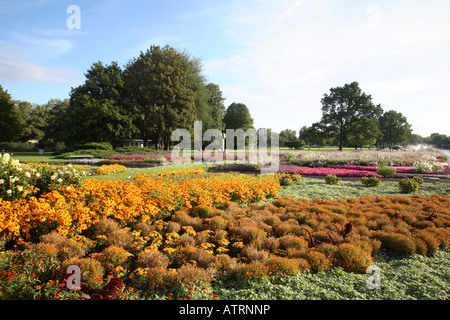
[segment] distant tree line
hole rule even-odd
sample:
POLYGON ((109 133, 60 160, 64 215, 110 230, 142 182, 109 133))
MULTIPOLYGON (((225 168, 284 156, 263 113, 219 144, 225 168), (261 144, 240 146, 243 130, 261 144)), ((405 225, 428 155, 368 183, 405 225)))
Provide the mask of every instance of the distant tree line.
POLYGON ((108 65, 99 61, 94 63, 85 75, 85 83, 71 90, 69 99, 62 100, 53 99, 44 105, 33 104, 29 102, 13 100, 7 91, 0 86, 0 142, 21 141, 36 139, 50 143, 63 143, 68 147, 87 142, 108 142, 117 147, 124 139, 142 139, 145 146, 152 146, 158 149, 169 149, 172 144, 170 135, 175 129, 182 128, 193 131, 193 121, 202 121, 202 131, 212 128, 220 130, 242 128, 246 130, 253 127, 253 120, 246 105, 241 103, 233 103, 226 109, 224 105, 224 98, 218 85, 207 81, 202 73, 202 65, 199 59, 191 57, 188 53, 179 51, 169 46, 162 47, 153 45, 147 51, 132 59, 122 68, 115 61, 108 65))
MULTIPOLYGON (((76 88, 72 88, 68 100, 52 99, 42 106, 25 101, 13 100, 9 93, 0 85, 0 142, 24 142, 32 139, 54 145, 59 144, 69 148, 89 142, 107 142, 114 146, 120 146, 122 141, 128 139, 142 139, 145 146, 168 150, 177 142, 171 142, 171 134, 176 129, 187 129, 193 134, 194 121, 202 121, 202 131, 214 128, 224 132, 228 129, 254 129, 254 122, 246 105, 234 102, 225 109, 223 96, 219 85, 206 81, 200 60, 169 46, 162 47, 153 45, 147 51, 132 59, 122 68, 115 62, 108 64, 95 61, 85 75, 85 82, 76 88)), ((278 133, 280 147, 296 148, 331 145, 342 147, 392 146, 410 143, 423 143, 450 148, 450 137, 436 132, 427 138, 412 133, 411 126, 404 115, 393 110, 383 111, 382 107, 373 103, 371 95, 364 93, 356 81, 341 87, 332 88, 322 98, 322 119, 310 126, 302 126, 297 134, 296 130, 287 129, 278 133)), ((267 145, 271 145, 272 130, 267 128, 267 145)), ((205 146, 212 142, 204 142, 205 146)))

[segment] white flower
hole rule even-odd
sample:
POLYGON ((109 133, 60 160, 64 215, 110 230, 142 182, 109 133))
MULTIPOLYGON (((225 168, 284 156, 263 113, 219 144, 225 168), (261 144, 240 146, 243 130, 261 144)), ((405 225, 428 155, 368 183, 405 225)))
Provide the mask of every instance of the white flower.
POLYGON ((19 192, 22 192, 23 190, 23 186, 19 185, 16 187, 19 192))
POLYGON ((38 172, 36 172, 35 176, 39 178, 40 177, 40 173, 38 172))
POLYGON ((63 181, 60 177, 57 181, 58 183, 62 183, 63 181))
POLYGON ((4 179, 0 179, 0 184, 3 184, 4 183, 4 179))
POLYGON ((6 154, 3 154, 2 161, 1 160, 2 164, 6 164, 8 163, 10 159, 10 155, 8 153, 4 153, 6 154))
POLYGON ((31 176, 32 175, 28 172, 25 172, 25 177, 30 178, 31 176))
POLYGON ((50 176, 51 180, 55 180, 57 176, 55 173, 53 176, 52 174, 51 178, 50 176))
POLYGON ((10 190, 9 188, 6 192, 6 195, 11 196, 12 192, 11 188, 10 190))

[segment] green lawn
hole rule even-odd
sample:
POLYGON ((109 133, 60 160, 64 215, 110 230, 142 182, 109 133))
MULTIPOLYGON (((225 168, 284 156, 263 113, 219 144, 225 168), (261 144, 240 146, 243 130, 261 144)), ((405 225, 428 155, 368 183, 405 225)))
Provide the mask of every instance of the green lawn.
POLYGON ((58 159, 54 157, 52 152, 45 152, 44 155, 40 155, 39 152, 15 152, 11 153, 12 158, 19 160, 21 162, 58 162, 67 161, 63 159, 58 159))
MULTIPOLYGON (((289 195, 294 198, 304 198, 311 199, 320 198, 324 200, 342 198, 348 198, 352 197, 357 198, 365 195, 380 196, 405 195, 399 191, 398 182, 392 181, 383 181, 382 178, 379 187, 364 187, 360 181, 343 181, 337 185, 329 185, 325 183, 324 179, 318 179, 302 177, 301 181, 289 187, 285 187, 278 192, 279 196, 289 195)), ((429 196, 433 194, 450 195, 450 184, 441 182, 427 183, 426 181, 419 189, 418 194, 424 196, 429 196)))

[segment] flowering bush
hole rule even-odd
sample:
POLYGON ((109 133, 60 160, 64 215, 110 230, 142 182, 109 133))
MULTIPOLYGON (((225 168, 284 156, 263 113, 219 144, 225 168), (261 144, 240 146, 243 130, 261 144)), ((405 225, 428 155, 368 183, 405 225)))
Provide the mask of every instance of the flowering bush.
POLYGON ((126 172, 127 170, 127 168, 125 166, 117 164, 112 164, 110 165, 103 165, 96 170, 96 174, 99 175, 108 175, 117 173, 122 172, 126 172))
POLYGON ((53 189, 56 189, 62 186, 67 186, 72 185, 79 186, 82 177, 86 176, 86 172, 82 166, 75 166, 71 165, 61 166, 53 166, 46 164, 26 164, 14 159, 7 153, 0 155, 0 199, 7 200, 26 199, 32 196, 38 196, 53 189))
POLYGON ((444 167, 435 157, 431 156, 423 156, 413 163, 414 168, 415 168, 418 173, 425 173, 437 171, 441 171, 445 168, 444 167))
POLYGON ((403 179, 400 181, 399 182, 399 187, 402 192, 406 193, 410 193, 417 192, 419 188, 419 186, 423 183, 423 179, 419 177, 412 177, 414 178, 403 179))

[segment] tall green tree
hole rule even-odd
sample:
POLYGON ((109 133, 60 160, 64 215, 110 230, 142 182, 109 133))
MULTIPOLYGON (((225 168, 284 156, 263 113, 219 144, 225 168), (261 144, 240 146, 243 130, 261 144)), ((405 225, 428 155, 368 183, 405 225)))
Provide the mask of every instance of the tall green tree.
POLYGON ((297 138, 297 134, 295 130, 287 129, 283 130, 282 130, 279 135, 279 143, 280 147, 289 147, 289 148, 293 147, 293 146, 298 139, 297 138))
POLYGON ((13 101, 10 94, 0 85, 0 142, 4 142, 19 141, 21 133, 24 128, 25 124, 17 106, 13 101))
POLYGON ((355 126, 355 130, 348 134, 346 141, 348 145, 352 146, 356 149, 359 147, 375 145, 377 141, 382 135, 379 128, 379 122, 377 118, 369 119, 363 116, 359 123, 355 126))
POLYGON ((217 84, 211 83, 206 84, 207 101, 209 106, 209 112, 211 116, 213 127, 211 127, 222 131, 226 128, 223 120, 226 110, 224 103, 225 98, 223 96, 222 92, 217 84))
POLYGON ((320 130, 330 137, 337 138, 339 143, 339 150, 342 150, 345 141, 352 137, 350 135, 357 135, 359 130, 365 130, 364 123, 377 119, 382 114, 382 109, 380 105, 375 105, 372 101, 372 97, 361 90, 357 82, 353 82, 342 87, 331 88, 329 94, 324 94, 322 101, 322 117, 319 123, 320 130))
POLYGON ((399 144, 408 142, 410 139, 412 134, 411 125, 408 123, 407 118, 400 113, 393 110, 390 110, 385 112, 380 116, 379 121, 379 126, 382 136, 382 141, 389 144, 391 146, 394 144, 399 144))
POLYGON ((48 119, 44 134, 44 140, 54 142, 63 142, 68 141, 71 134, 70 123, 70 119, 68 115, 69 105, 69 99, 50 99, 45 106, 48 110, 48 119))
POLYGON ((253 123, 254 121, 250 114, 250 112, 246 105, 242 103, 235 103, 233 102, 226 110, 223 120, 226 129, 235 129, 233 130, 241 129, 245 131, 253 127, 253 123))
POLYGON ((46 105, 41 105, 33 104, 27 101, 15 101, 15 104, 19 112, 22 119, 21 120, 24 124, 23 128, 19 136, 19 139, 24 142, 28 140, 35 139, 39 140, 43 139, 50 115, 49 110, 46 105))
POLYGON ((69 142, 86 142, 90 141, 109 142, 112 144, 116 144, 122 139, 130 138, 137 129, 133 124, 131 112, 126 108, 125 99, 125 84, 122 78, 122 71, 117 62, 113 62, 109 65, 105 65, 100 61, 93 64, 86 74, 86 79, 84 84, 72 90, 70 98, 70 107, 67 111, 67 117, 66 122, 70 129, 69 135, 69 142))
POLYGON ((299 131, 299 139, 303 140, 305 143, 311 147, 314 145, 320 146, 324 146, 327 142, 327 140, 324 134, 320 131, 318 123, 315 123, 310 126, 303 126, 299 131))
POLYGON ((170 138, 173 131, 179 128, 188 128, 193 122, 195 114, 195 97, 192 86, 190 69, 186 63, 186 59, 184 55, 168 45, 163 47, 152 45, 145 53, 141 52, 140 56, 129 62, 125 71, 125 77, 127 85, 127 99, 132 108, 135 115, 135 124, 139 129, 146 147, 150 139, 157 148, 169 149, 171 143, 170 138))

